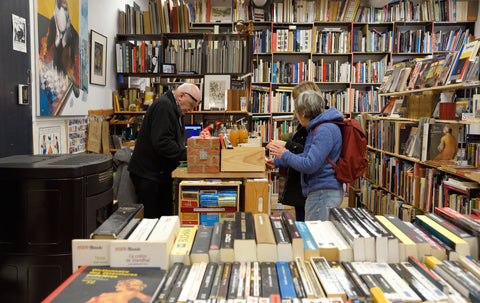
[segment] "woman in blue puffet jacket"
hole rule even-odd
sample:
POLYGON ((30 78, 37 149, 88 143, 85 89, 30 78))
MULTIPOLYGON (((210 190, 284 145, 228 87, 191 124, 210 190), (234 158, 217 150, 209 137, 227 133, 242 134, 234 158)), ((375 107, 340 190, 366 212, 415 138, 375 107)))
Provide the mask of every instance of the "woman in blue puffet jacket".
POLYGON ((337 180, 334 168, 326 161, 328 156, 335 164, 340 156, 342 144, 342 135, 339 127, 332 123, 323 123, 334 120, 342 121, 345 116, 332 107, 325 111, 325 101, 319 93, 314 91, 304 91, 295 100, 295 115, 298 120, 307 130, 308 134, 303 153, 299 154, 294 154, 281 145, 269 145, 270 155, 277 157, 266 162, 268 167, 288 166, 293 168, 301 173, 302 192, 307 197, 305 208, 305 221, 320 220, 325 221, 329 219, 329 210, 334 207, 339 207, 343 200, 344 192, 342 183, 337 180))

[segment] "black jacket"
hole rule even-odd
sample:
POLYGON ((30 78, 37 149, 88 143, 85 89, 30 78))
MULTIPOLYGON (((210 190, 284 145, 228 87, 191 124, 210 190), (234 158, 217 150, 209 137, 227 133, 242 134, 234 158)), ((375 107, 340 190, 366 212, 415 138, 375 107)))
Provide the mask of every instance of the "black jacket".
POLYGON ((129 171, 137 176, 159 182, 165 181, 171 179, 171 172, 179 165, 179 161, 186 160, 185 133, 183 122, 183 118, 172 91, 168 91, 167 93, 157 99, 151 104, 146 113, 140 130, 138 135, 133 154, 128 167, 129 171))
MULTIPOLYGON (((283 188, 282 192, 280 193, 279 200, 280 203, 293 206, 305 206, 305 198, 302 193, 301 180, 301 174, 297 171, 292 168, 288 167, 286 169, 286 177, 283 188)), ((303 152, 306 139, 308 135, 307 130, 299 123, 295 132, 292 137, 291 141, 286 143, 285 147, 290 151, 295 154, 299 154, 303 152)))

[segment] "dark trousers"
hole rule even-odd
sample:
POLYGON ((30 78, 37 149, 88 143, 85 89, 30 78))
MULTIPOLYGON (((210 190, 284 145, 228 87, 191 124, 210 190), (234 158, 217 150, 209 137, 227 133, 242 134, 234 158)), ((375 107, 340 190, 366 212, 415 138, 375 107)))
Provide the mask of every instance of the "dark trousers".
POLYGON ((299 206, 295 206, 296 220, 297 221, 304 221, 305 217, 305 206, 303 205, 299 206))
POLYGON ((173 215, 173 200, 172 189, 173 179, 169 178, 161 182, 157 182, 129 173, 136 192, 138 203, 144 204, 144 218, 158 218, 165 215, 173 215))

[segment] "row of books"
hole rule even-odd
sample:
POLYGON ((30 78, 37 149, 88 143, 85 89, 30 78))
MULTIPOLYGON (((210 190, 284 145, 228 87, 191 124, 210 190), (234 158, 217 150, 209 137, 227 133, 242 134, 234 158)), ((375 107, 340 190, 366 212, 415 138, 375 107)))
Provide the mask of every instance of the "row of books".
POLYGON ((379 91, 388 92, 403 91, 413 89, 420 89, 426 87, 440 86, 455 83, 468 82, 473 81, 478 79, 478 52, 480 45, 480 40, 473 40, 463 45, 460 51, 439 54, 423 59, 419 59, 412 62, 402 62, 394 65, 386 71, 384 79, 379 91))
POLYGON ((125 11, 118 11, 118 34, 155 34, 171 32, 189 32, 190 25, 189 18, 189 13, 187 5, 182 1, 175 0, 175 1, 156 0, 148 2, 148 10, 142 11, 139 5, 134 1, 132 5, 128 4, 125 4, 125 11))
MULTIPOLYGON (((270 60, 258 59, 253 61, 253 82, 259 83, 261 82, 284 83, 297 83, 305 81, 346 83, 350 82, 351 74, 351 65, 349 61, 343 62, 336 60, 328 63, 322 58, 317 61, 310 59, 306 61, 287 62, 283 59, 272 63, 270 60)), ((383 69, 382 63, 368 61, 362 69, 359 62, 356 66, 360 69, 358 73, 359 81, 364 80, 369 77, 378 81, 379 69, 383 69)))
POLYGON ((353 52, 389 52, 393 51, 394 47, 393 31, 387 30, 381 32, 376 29, 371 27, 367 24, 361 28, 353 28, 352 49, 353 52))
POLYGON ((468 257, 461 258, 459 262, 441 261, 430 255, 425 262, 427 266, 413 257, 409 257, 408 261, 389 264, 369 262, 341 262, 328 261, 322 257, 315 257, 305 260, 298 258, 290 262, 201 262, 190 265, 175 263, 169 270, 150 268, 116 268, 93 266, 83 266, 46 298, 44 302, 84 302, 101 298, 110 298, 123 297, 127 294, 142 298, 143 302, 177 303, 196 302, 218 303, 231 301, 256 303, 261 302, 318 302, 327 303, 351 301, 362 302, 372 300, 376 302, 443 302, 451 301, 465 302, 478 300, 479 293, 478 276, 480 267, 478 261, 468 257))
MULTIPOLYGON (((157 302, 167 302, 174 284, 180 286, 171 302, 186 302, 193 299, 208 300, 236 299, 245 300, 250 297, 274 299, 271 294, 287 300, 302 299, 335 298, 340 302, 347 300, 366 300, 373 295, 378 286, 387 300, 415 302, 428 301, 444 301, 443 296, 464 302, 468 299, 476 302, 480 285, 477 279, 479 271, 477 238, 433 214, 417 216, 415 223, 403 222, 391 215, 373 216, 361 209, 334 209, 333 221, 294 222, 300 234, 316 225, 317 232, 312 233, 313 243, 318 242, 318 237, 326 237, 324 244, 317 247, 324 252, 324 256, 311 255, 304 252, 304 257, 296 256, 287 261, 260 261, 236 260, 218 261, 201 259, 188 263, 186 257, 170 265, 167 278, 167 268, 163 268, 161 280, 170 285, 164 292, 165 285, 152 287, 152 292, 159 296, 157 302), (352 253, 353 260, 341 260, 349 255, 338 246, 335 253, 330 242, 338 232, 355 240, 345 240, 353 243, 358 251, 362 245, 372 254, 380 250, 388 251, 387 261, 356 261, 355 248, 352 253), (198 298, 199 292, 206 279, 211 281, 206 284, 226 288, 219 295, 218 288, 211 297, 211 288, 198 298), (336 230, 325 229, 329 226, 339 226, 336 230), (377 231, 384 236, 373 236, 377 231), (182 296, 183 289, 188 289, 186 293, 182 296), (265 286, 268 292, 263 293, 265 286)), ((137 278, 143 279, 142 269, 133 267, 153 267, 148 265, 150 255, 138 247, 139 243, 131 242, 127 253, 131 261, 139 263, 128 268, 102 267, 98 264, 87 267, 79 263, 80 269, 74 268, 75 274, 48 298, 52 299, 69 294, 70 290, 63 291, 79 276, 83 284, 91 285, 81 273, 97 268, 95 273, 90 273, 90 277, 104 281, 108 279, 98 279, 103 275, 125 277, 131 272, 138 272, 137 278), (122 269, 123 273, 113 274, 122 269)), ((177 239, 183 242, 193 238, 192 253, 196 242, 211 242, 200 236, 205 234, 203 226, 195 226, 187 232, 182 232, 182 226, 178 230, 177 239)), ((83 240, 83 246, 72 246, 84 250, 96 250, 95 262, 99 263, 102 240, 83 240)), ((164 228, 175 225, 175 216, 159 218, 165 238, 172 228, 164 228)), ((435 209, 443 216, 459 221, 464 219, 449 209, 435 209)), ((109 258, 115 258, 114 254, 121 254, 123 250, 118 247, 109 258)), ((268 223, 256 216, 255 225, 268 223)), ((239 213, 240 220, 247 217, 249 213, 239 213)), ((278 224, 272 222, 272 227, 283 225, 281 218, 278 224)), ((109 245, 114 245, 122 240, 112 240, 109 245)), ((280 253, 290 253, 285 246, 280 253)), ((92 289, 87 292, 90 297, 94 294, 92 289)), ((107 284, 111 288, 116 281, 107 284)), ((151 248, 158 243, 150 242, 151 248)), ((156 246, 155 254, 161 253, 156 246)), ((242 246, 243 251, 249 247, 242 246)), ((309 243, 302 238, 303 243, 309 243)))
POLYGON ((415 219, 415 224, 410 225, 393 215, 373 215, 364 208, 333 208, 331 212, 332 221, 318 221, 294 222, 290 213, 284 211, 281 215, 254 214, 247 212, 235 212, 235 220, 226 220, 222 223, 218 222, 212 227, 203 225, 181 226, 178 216, 162 217, 158 219, 139 219, 123 220, 123 228, 119 228, 118 218, 114 229, 122 229, 117 234, 113 232, 112 221, 94 232, 90 240, 77 239, 72 241, 73 270, 82 265, 130 266, 135 267, 156 266, 166 269, 172 267, 174 263, 179 262, 189 265, 200 262, 271 261, 292 261, 296 258, 324 257, 329 261, 363 261, 396 263, 407 261, 408 255, 421 259, 427 255, 434 255, 440 259, 457 260, 461 256, 469 255, 478 256, 478 244, 475 236, 453 228, 447 221, 434 214, 418 215, 415 219), (123 233, 127 233, 126 240, 120 239, 123 233), (125 228, 131 232, 124 232, 125 228))
POLYGON ((391 209, 388 200, 380 202, 373 200, 377 194, 386 194, 382 191, 387 191, 394 194, 399 199, 418 209, 425 211, 433 211, 433 207, 442 207, 446 206, 462 213, 471 213, 472 209, 478 208, 480 201, 478 185, 476 182, 466 181, 458 182, 463 184, 463 188, 453 186, 448 183, 452 178, 448 177, 437 169, 423 166, 418 163, 414 163, 394 157, 388 156, 384 156, 374 153, 368 153, 370 161, 366 176, 370 181, 375 183, 375 185, 369 185, 367 181, 362 188, 364 195, 364 203, 373 211, 382 210, 392 214, 395 208, 404 206, 398 205, 391 209), (377 189, 378 185, 382 187, 377 189))

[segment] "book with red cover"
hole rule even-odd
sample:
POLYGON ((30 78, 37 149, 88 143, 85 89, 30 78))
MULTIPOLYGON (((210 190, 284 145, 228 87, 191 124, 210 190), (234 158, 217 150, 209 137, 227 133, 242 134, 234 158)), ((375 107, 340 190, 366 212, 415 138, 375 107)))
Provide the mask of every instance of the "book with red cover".
POLYGON ((119 268, 88 266, 82 266, 50 294, 42 303, 53 302, 67 302, 71 303, 80 302, 96 302, 100 297, 104 300, 110 299, 112 302, 122 300, 126 302, 136 298, 144 302, 153 302, 165 282, 166 274, 166 270, 153 268, 119 268))

